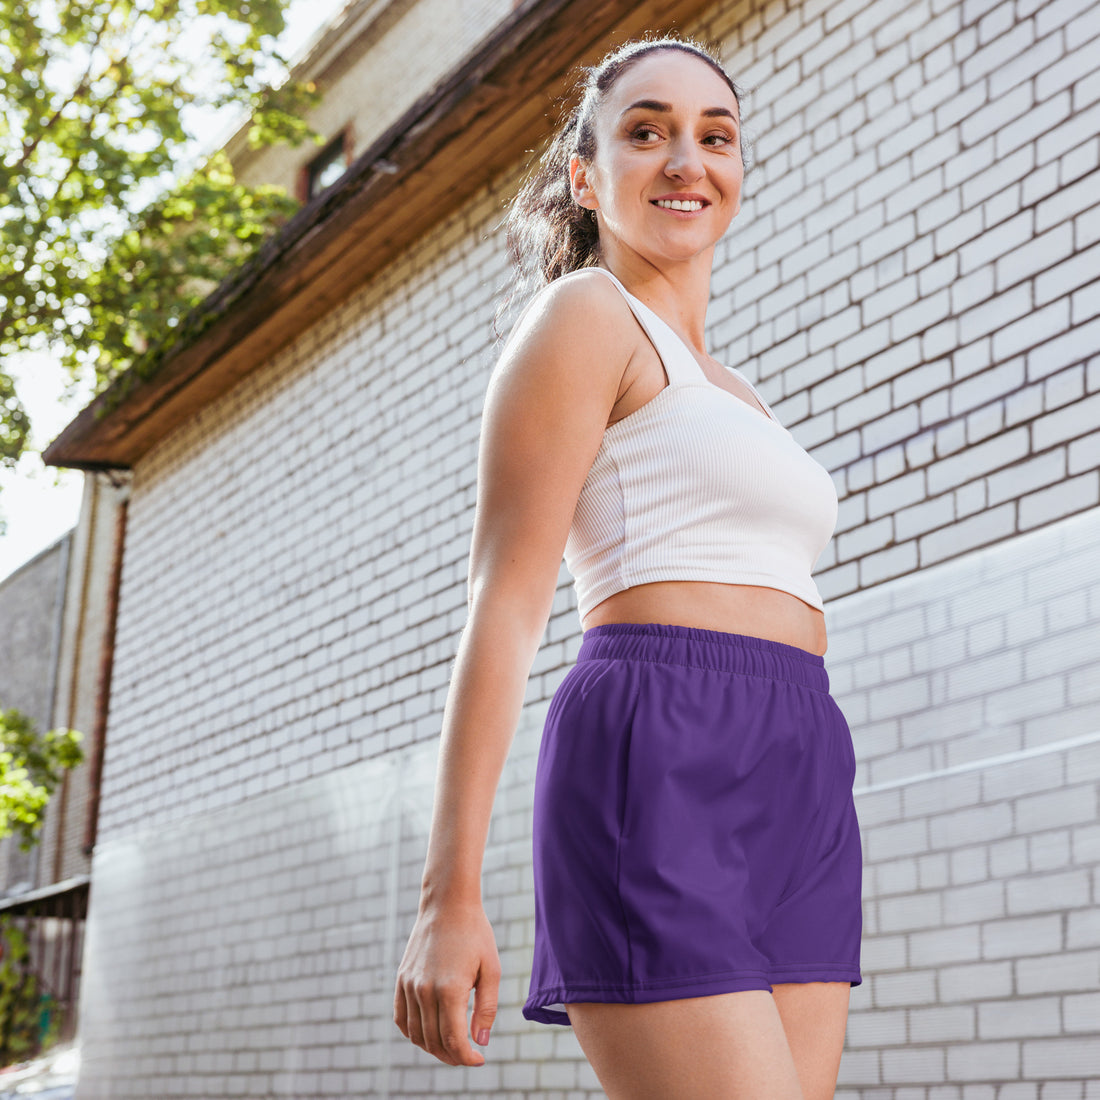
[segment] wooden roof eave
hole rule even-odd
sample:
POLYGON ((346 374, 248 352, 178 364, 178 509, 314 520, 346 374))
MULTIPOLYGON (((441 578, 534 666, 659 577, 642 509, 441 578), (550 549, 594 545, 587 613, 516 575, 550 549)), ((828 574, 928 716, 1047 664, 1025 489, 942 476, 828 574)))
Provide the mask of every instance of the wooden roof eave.
POLYGON ((341 180, 312 201, 185 320, 182 333, 150 371, 129 371, 87 405, 46 449, 42 457, 48 465, 90 469, 128 468, 201 407, 223 394, 368 281, 430 229, 461 206, 548 134, 555 120, 547 117, 547 107, 569 90, 565 81, 578 63, 594 61, 609 43, 647 31, 660 33, 685 22, 707 6, 707 0, 526 0, 452 73, 418 101, 359 157, 341 180))

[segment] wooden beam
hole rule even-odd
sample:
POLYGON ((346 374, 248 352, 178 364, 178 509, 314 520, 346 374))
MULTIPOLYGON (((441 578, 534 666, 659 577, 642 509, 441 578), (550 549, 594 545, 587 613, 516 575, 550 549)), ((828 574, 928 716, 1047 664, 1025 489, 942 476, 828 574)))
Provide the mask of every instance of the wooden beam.
POLYGON ((280 233, 208 298, 185 323, 191 329, 146 378, 125 375, 82 411, 43 452, 46 464, 90 469, 129 467, 203 406, 220 396, 373 278, 414 243, 547 136, 557 119, 547 116, 547 107, 568 93, 568 79, 578 64, 595 62, 609 47, 635 35, 679 28, 707 7, 711 0, 527 0, 472 55, 364 151, 340 183, 303 208, 280 233))

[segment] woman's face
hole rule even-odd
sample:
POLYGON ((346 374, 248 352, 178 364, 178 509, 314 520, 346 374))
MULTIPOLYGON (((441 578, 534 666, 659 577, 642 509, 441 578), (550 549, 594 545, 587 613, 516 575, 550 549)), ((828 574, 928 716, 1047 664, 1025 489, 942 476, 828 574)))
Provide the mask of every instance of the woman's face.
POLYGON ((740 149, 740 121, 737 100, 726 82, 704 61, 678 50, 659 50, 641 58, 624 71, 605 95, 594 121, 596 152, 591 164, 573 158, 570 168, 574 197, 584 206, 598 211, 601 245, 606 245, 608 235, 655 263, 660 260, 685 261, 715 246, 739 210, 744 169, 740 149))

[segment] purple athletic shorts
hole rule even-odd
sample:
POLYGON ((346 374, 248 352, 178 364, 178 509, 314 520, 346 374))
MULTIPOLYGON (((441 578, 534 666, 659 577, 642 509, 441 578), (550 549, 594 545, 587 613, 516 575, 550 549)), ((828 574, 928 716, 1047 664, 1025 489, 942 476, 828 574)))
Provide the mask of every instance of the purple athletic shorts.
POLYGON ((538 756, 533 813, 535 940, 529 996, 521 1011, 528 1020, 570 1026, 563 1004, 575 1001, 637 1003, 705 996, 790 982, 847 982, 860 985, 862 846, 852 792, 856 763, 849 726, 830 692, 823 656, 786 644, 750 636, 669 625, 609 624, 585 632, 577 660, 551 701, 538 756))

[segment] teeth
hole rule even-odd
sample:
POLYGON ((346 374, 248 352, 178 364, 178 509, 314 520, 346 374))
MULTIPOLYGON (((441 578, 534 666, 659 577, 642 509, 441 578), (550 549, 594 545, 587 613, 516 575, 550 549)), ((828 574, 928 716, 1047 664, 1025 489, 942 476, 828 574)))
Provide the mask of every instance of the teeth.
POLYGON ((702 209, 704 204, 700 201, 696 200, 657 200, 657 204, 660 208, 687 211, 697 211, 702 209))

